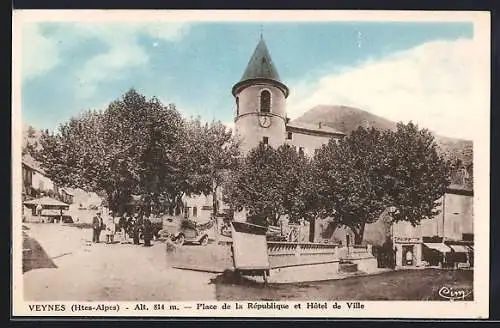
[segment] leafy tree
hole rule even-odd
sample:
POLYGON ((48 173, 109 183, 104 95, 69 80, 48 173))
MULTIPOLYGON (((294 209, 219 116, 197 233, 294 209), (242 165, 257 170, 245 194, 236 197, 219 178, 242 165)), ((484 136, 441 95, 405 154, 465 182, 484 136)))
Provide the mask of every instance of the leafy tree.
POLYGON ((242 161, 240 166, 232 172, 230 183, 225 187, 226 193, 226 199, 233 207, 242 206, 248 210, 253 223, 264 225, 276 225, 280 215, 289 215, 292 220, 297 220, 309 211, 304 193, 308 179, 308 174, 312 171, 308 169, 309 162, 304 156, 297 153, 295 147, 285 144, 276 149, 260 143, 258 147, 254 148, 242 161))
POLYGON ((438 153, 437 146, 434 136, 426 129, 421 129, 411 122, 407 124, 398 123, 396 132, 386 133, 383 139, 385 143, 386 155, 384 162, 387 176, 385 189, 391 206, 395 206, 397 210, 393 216, 393 221, 407 221, 416 226, 423 219, 431 218, 439 213, 439 199, 445 192, 450 183, 450 164, 438 153))
POLYGON ((184 140, 184 159, 183 164, 184 174, 189 178, 190 184, 186 189, 188 194, 195 193, 211 194, 213 202, 213 216, 218 213, 217 191, 219 191, 228 175, 229 171, 235 169, 237 165, 240 153, 239 148, 239 143, 233 135, 231 129, 228 129, 223 123, 217 121, 213 121, 209 123, 203 123, 197 118, 190 121, 186 124, 186 137, 184 140))
POLYGON ((181 155, 180 141, 184 134, 182 118, 173 105, 165 107, 156 99, 149 100, 132 89, 120 99, 112 102, 104 112, 88 111, 60 126, 58 134, 51 135, 44 133, 42 137, 43 154, 40 159, 49 176, 57 183, 96 191, 104 190, 110 207, 115 210, 133 193, 146 193, 151 200, 166 199, 172 203, 174 199, 178 199, 182 189, 182 175, 178 175, 181 155))
POLYGON ((365 225, 375 221, 387 205, 383 181, 384 177, 383 166, 384 149, 381 143, 381 133, 375 129, 366 130, 360 127, 339 142, 333 139, 317 151, 314 160, 315 172, 317 184, 318 205, 323 214, 332 218, 338 224, 342 224, 351 228, 355 235, 355 243, 361 243, 365 225))
POLYGON ((361 243, 365 225, 378 219, 381 213, 389 207, 394 207, 393 221, 407 221, 414 225, 418 224, 420 220, 433 217, 438 213, 439 198, 443 195, 449 183, 449 168, 446 162, 437 152, 437 146, 431 133, 426 130, 421 130, 411 122, 407 124, 399 123, 396 131, 380 131, 373 129, 367 130, 360 127, 338 143, 331 141, 317 152, 314 165, 318 184, 318 202, 321 209, 339 224, 343 224, 353 229, 356 243, 361 243))
MULTIPOLYGON (((198 120, 186 122, 173 104, 164 107, 157 98, 148 99, 132 89, 125 93, 122 98, 112 102, 104 112, 87 111, 61 125, 57 134, 43 133, 42 138, 43 153, 39 157, 49 176, 58 184, 105 192, 106 202, 113 210, 118 210, 121 204, 127 202, 132 194, 141 194, 145 203, 154 205, 158 211, 167 209, 173 213, 174 208, 182 206, 182 196, 196 194, 214 194, 222 183, 225 170, 231 169, 235 165, 238 154, 238 146, 229 130, 219 122, 203 124, 198 120)), ((217 204, 214 197, 214 211, 217 212, 217 204)))

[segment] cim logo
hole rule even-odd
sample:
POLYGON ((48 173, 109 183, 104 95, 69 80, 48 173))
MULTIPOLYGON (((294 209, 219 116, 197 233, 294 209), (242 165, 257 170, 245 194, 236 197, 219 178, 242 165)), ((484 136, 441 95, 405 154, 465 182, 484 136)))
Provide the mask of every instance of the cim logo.
POLYGON ((470 290, 463 288, 456 288, 443 286, 439 289, 438 294, 443 298, 451 301, 458 300, 465 300, 466 297, 472 294, 472 290, 470 290))

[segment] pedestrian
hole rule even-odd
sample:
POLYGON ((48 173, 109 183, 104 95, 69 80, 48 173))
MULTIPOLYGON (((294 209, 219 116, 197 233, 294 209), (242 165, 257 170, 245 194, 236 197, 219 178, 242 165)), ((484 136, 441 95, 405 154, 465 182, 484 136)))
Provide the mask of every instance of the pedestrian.
POLYGON ((133 225, 133 241, 134 245, 139 245, 140 241, 140 224, 138 212, 134 214, 133 225))
POLYGON ((134 218, 132 216, 128 216, 126 226, 126 231, 128 238, 133 238, 134 224, 134 218))
POLYGON ((94 217, 93 218, 92 229, 93 227, 93 237, 92 241, 95 243, 99 243, 100 241, 100 237, 101 231, 103 227, 103 220, 101 215, 101 211, 98 211, 94 217))
POLYGON ((151 240, 153 236, 152 223, 148 215, 144 218, 143 225, 143 230, 144 246, 146 247, 150 247, 151 245, 151 240))
POLYGON ((114 218, 113 213, 112 211, 109 211, 108 215, 107 213, 106 228, 106 243, 109 244, 114 242, 115 226, 114 218))
POLYGON ((38 204, 36 207, 35 212, 36 210, 36 214, 38 217, 40 219, 38 220, 43 222, 42 217, 42 209, 43 209, 41 204, 38 204))
POLYGON ((120 218, 118 224, 118 226, 120 234, 120 243, 126 243, 127 239, 126 238, 128 218, 128 214, 129 213, 125 212, 124 213, 120 218))

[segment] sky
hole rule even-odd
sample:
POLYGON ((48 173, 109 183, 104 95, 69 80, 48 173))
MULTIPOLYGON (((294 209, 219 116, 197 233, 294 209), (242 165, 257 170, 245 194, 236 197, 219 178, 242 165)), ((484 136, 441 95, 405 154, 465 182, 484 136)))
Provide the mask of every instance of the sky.
POLYGON ((219 120, 231 126, 235 109, 231 88, 241 77, 262 33, 281 79, 290 89, 287 105, 288 116, 293 119, 315 106, 322 104, 353 106, 395 121, 413 121, 442 135, 470 139, 476 127, 469 120, 480 96, 489 83, 482 74, 479 50, 475 45, 473 24, 469 22, 345 22, 257 22, 172 22, 150 21, 118 22, 24 22, 21 27, 21 110, 23 122, 39 129, 54 130, 61 123, 87 109, 105 109, 110 102, 120 98, 130 87, 149 97, 157 96, 165 105, 173 102, 185 117, 198 116, 206 120, 219 120))

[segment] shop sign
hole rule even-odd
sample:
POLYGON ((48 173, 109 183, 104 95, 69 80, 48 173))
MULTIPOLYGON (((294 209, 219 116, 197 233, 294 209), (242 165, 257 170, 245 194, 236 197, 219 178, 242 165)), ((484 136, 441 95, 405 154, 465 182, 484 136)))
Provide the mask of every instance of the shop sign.
POLYGON ((418 237, 394 237, 394 242, 397 243, 420 243, 421 241, 422 240, 418 237))

